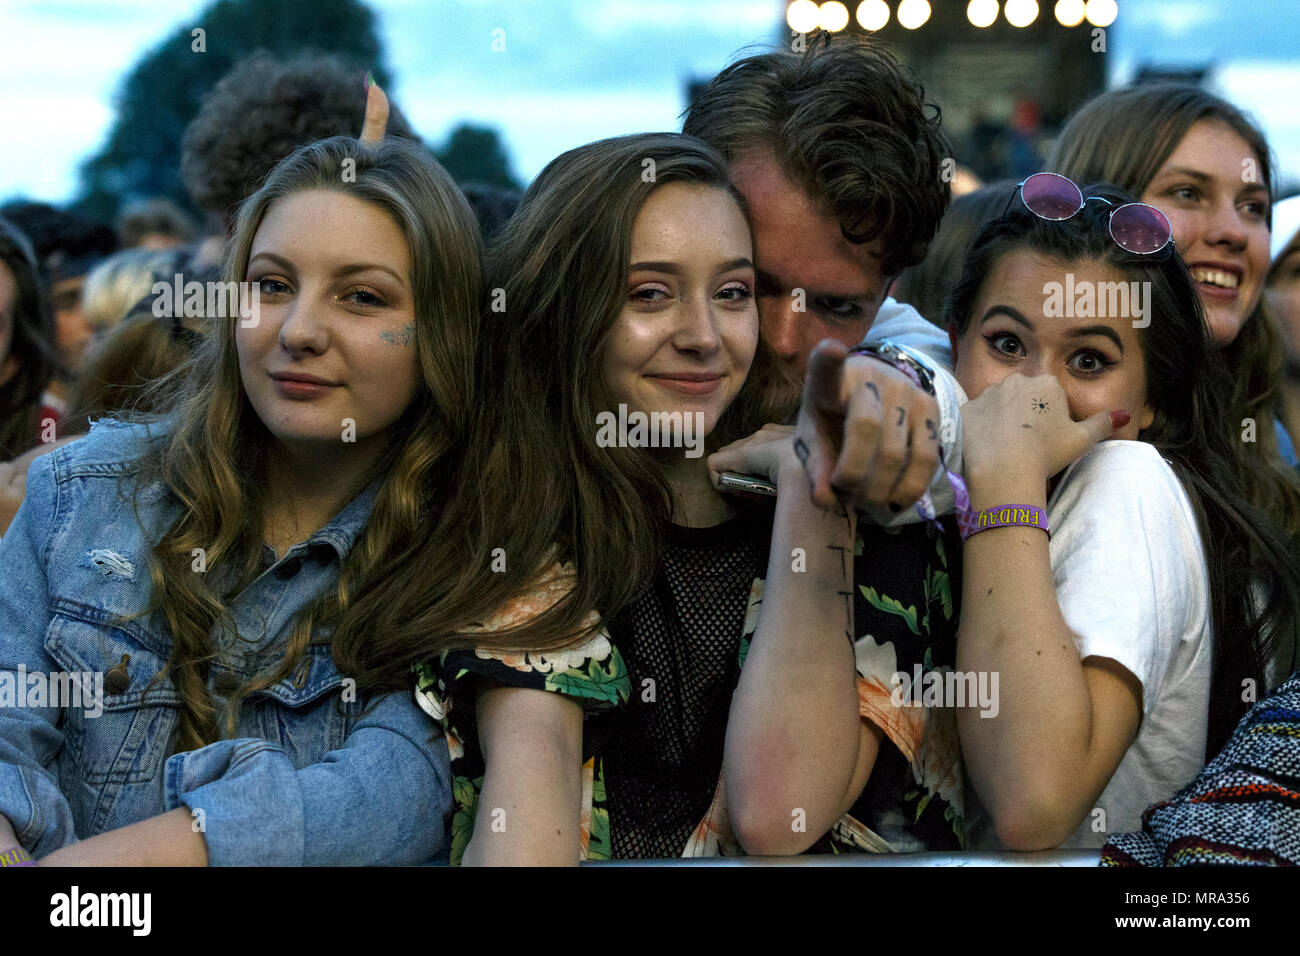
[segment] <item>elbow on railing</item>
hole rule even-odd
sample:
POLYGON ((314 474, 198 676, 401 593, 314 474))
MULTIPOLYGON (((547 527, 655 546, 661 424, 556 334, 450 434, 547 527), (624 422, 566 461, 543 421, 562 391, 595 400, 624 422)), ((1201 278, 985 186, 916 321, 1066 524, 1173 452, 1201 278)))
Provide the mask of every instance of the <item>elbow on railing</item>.
POLYGON ((729 809, 732 828, 737 840, 748 856, 778 856, 797 855, 807 850, 815 841, 818 835, 809 824, 806 811, 799 807, 788 807, 778 800, 743 800, 733 802, 729 809))
POLYGON ((997 837, 1007 849, 1018 851, 1037 851, 1055 848, 1069 838, 1078 824, 1078 820, 1072 820, 1068 811, 1061 802, 1048 799, 1025 798, 997 809, 989 809, 997 837))

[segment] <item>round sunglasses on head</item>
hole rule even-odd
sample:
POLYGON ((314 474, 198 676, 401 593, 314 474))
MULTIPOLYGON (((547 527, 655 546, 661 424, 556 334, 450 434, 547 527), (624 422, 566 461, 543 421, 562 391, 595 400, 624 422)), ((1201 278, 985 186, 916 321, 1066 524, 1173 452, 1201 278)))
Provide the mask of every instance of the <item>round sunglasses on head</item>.
POLYGON ((1071 218, 1084 208, 1087 201, 1101 201, 1112 207, 1109 218, 1108 229, 1110 236, 1120 247, 1129 252, 1144 255, 1156 253, 1173 243, 1171 223, 1157 207, 1141 202, 1126 203, 1118 206, 1101 196, 1084 197, 1081 190, 1073 181, 1059 174, 1039 171, 1019 183, 1013 196, 1019 195, 1026 208, 1040 218, 1050 221, 1063 221, 1071 218))

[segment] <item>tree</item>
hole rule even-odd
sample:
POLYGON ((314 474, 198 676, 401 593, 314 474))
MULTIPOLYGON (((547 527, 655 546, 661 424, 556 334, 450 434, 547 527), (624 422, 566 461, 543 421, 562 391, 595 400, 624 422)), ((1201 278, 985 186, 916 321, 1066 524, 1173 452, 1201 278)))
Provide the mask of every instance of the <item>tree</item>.
POLYGON ((81 167, 81 192, 74 205, 78 212, 109 223, 123 200, 163 195, 193 210, 179 177, 180 151, 183 130, 197 112, 203 97, 235 63, 260 48, 287 55, 310 49, 342 55, 373 71, 381 86, 391 83, 373 13, 361 0, 219 0, 204 11, 193 25, 180 27, 151 50, 128 73, 117 96, 117 116, 104 146, 81 167))
POLYGON ((459 184, 464 185, 474 183, 495 186, 511 190, 520 188, 509 170, 509 162, 498 132, 494 129, 466 123, 462 123, 453 129, 442 149, 436 152, 437 158, 459 184))

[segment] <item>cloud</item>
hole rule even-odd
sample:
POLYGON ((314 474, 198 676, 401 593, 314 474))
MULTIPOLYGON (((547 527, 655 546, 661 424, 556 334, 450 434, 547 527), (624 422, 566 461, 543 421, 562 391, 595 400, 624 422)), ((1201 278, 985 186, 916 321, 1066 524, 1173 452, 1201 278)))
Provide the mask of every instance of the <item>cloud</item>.
POLYGON ((136 59, 175 27, 196 17, 206 3, 201 0, 187 0, 162 8, 147 0, 124 0, 113 5, 39 1, 6 3, 0 38, 0 89, 5 90, 6 161, 0 169, 0 202, 17 194, 59 203, 71 198, 77 186, 77 168, 106 137, 114 116, 113 98, 126 72, 136 59))
POLYGON ((1278 160, 1278 180, 1282 183, 1300 184, 1300 117, 1295 108, 1295 91, 1300 89, 1300 63, 1283 61, 1247 60, 1226 65, 1216 71, 1213 82, 1217 92, 1254 117, 1265 130, 1271 148, 1278 160))
POLYGON ((1219 62, 1238 57, 1265 58, 1293 58, 1297 52, 1296 0, 1142 0, 1120 0, 1116 31, 1116 44, 1135 54, 1141 62, 1185 64, 1219 62))
POLYGON ((752 0, 714 0, 705 4, 694 0, 661 0, 654 2, 639 0, 603 0, 598 4, 593 4, 591 9, 599 12, 583 20, 593 32, 658 31, 673 31, 679 41, 689 40, 689 33, 698 31, 710 34, 759 31, 771 33, 779 17, 770 3, 757 3, 752 0))
POLYGON ((719 4, 656 0, 614 0, 598 3, 551 0, 515 3, 499 1, 445 0, 436 7, 401 2, 381 9, 380 23, 392 63, 403 79, 435 76, 450 89, 496 89, 502 96, 540 88, 585 91, 595 88, 663 85, 684 72, 716 73, 737 49, 749 43, 775 39, 778 16, 769 2, 725 0, 719 4), (492 41, 499 36, 504 42, 504 52, 495 52, 492 41))
POLYGON ((454 0, 440 4, 436 14, 426 5, 399 0, 381 9, 380 25, 397 81, 391 93, 418 130, 434 143, 440 141, 455 122, 465 120, 496 125, 506 141, 516 173, 527 181, 561 151, 601 137, 645 130, 679 129, 689 81, 712 76, 748 44, 772 42, 779 24, 779 12, 769 0, 725 0, 715 3, 614 0, 599 3, 526 0, 510 4, 494 0, 454 0), (504 40, 504 52, 493 52, 494 35, 504 40))
POLYGON ((680 126, 678 115, 685 106, 684 95, 677 97, 656 91, 592 90, 580 96, 542 90, 520 92, 507 100, 486 96, 469 99, 423 96, 424 87, 410 88, 409 105, 403 105, 414 125, 434 144, 440 143, 452 127, 463 121, 494 126, 502 131, 510 157, 512 170, 526 183, 562 151, 605 137, 655 130, 677 130, 680 126))
MULTIPOLYGON (((782 37, 780 0, 367 0, 376 13, 394 77, 393 96, 425 138, 437 143, 458 120, 498 126, 520 176, 527 180, 560 151, 603 136, 648 129, 677 129, 688 82, 709 77, 750 44, 770 44, 782 37), (505 30, 506 52, 492 52, 493 29, 505 30)), ((21 191, 54 201, 70 199, 77 185, 76 168, 102 141, 111 124, 112 99, 130 65, 172 30, 194 19, 211 0, 183 0, 160 7, 154 0, 120 0, 112 4, 75 3, 70 0, 5 0, 4 28, 0 30, 0 85, 10 106, 6 120, 23 131, 22 158, 0 165, 0 199, 21 191)), ((1291 103, 1300 84, 1292 70, 1300 29, 1294 16, 1294 0, 1120 0, 1121 14, 1110 46, 1114 65, 1218 65, 1226 92, 1262 119, 1289 176, 1300 176, 1286 158, 1300 155, 1291 103)))

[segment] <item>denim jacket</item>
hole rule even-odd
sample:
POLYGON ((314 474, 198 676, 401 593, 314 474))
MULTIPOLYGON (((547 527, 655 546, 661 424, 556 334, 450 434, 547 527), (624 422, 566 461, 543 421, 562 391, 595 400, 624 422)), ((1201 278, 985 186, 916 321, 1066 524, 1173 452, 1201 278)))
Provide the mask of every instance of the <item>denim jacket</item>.
MULTIPOLYGON (((67 844, 184 806, 205 838, 211 865, 417 864, 445 854, 445 819, 451 804, 447 746, 437 725, 419 708, 411 692, 363 696, 338 673, 319 629, 296 672, 243 702, 234 736, 196 750, 174 754, 180 699, 171 677, 150 684, 169 658, 171 635, 157 613, 118 625, 108 623, 115 616, 144 610, 151 592, 149 551, 180 513, 180 505, 161 484, 139 488, 139 523, 131 504, 131 476, 136 475, 146 440, 168 427, 101 421, 87 435, 37 459, 29 468, 26 499, 0 543, 0 808, 25 848, 38 858, 67 844)), ((217 646, 208 681, 214 698, 229 693, 275 658, 300 610, 336 583, 341 563, 367 522, 377 488, 376 482, 343 508, 331 522, 277 560, 266 547, 263 573, 229 604, 240 638, 231 646, 217 646)))

